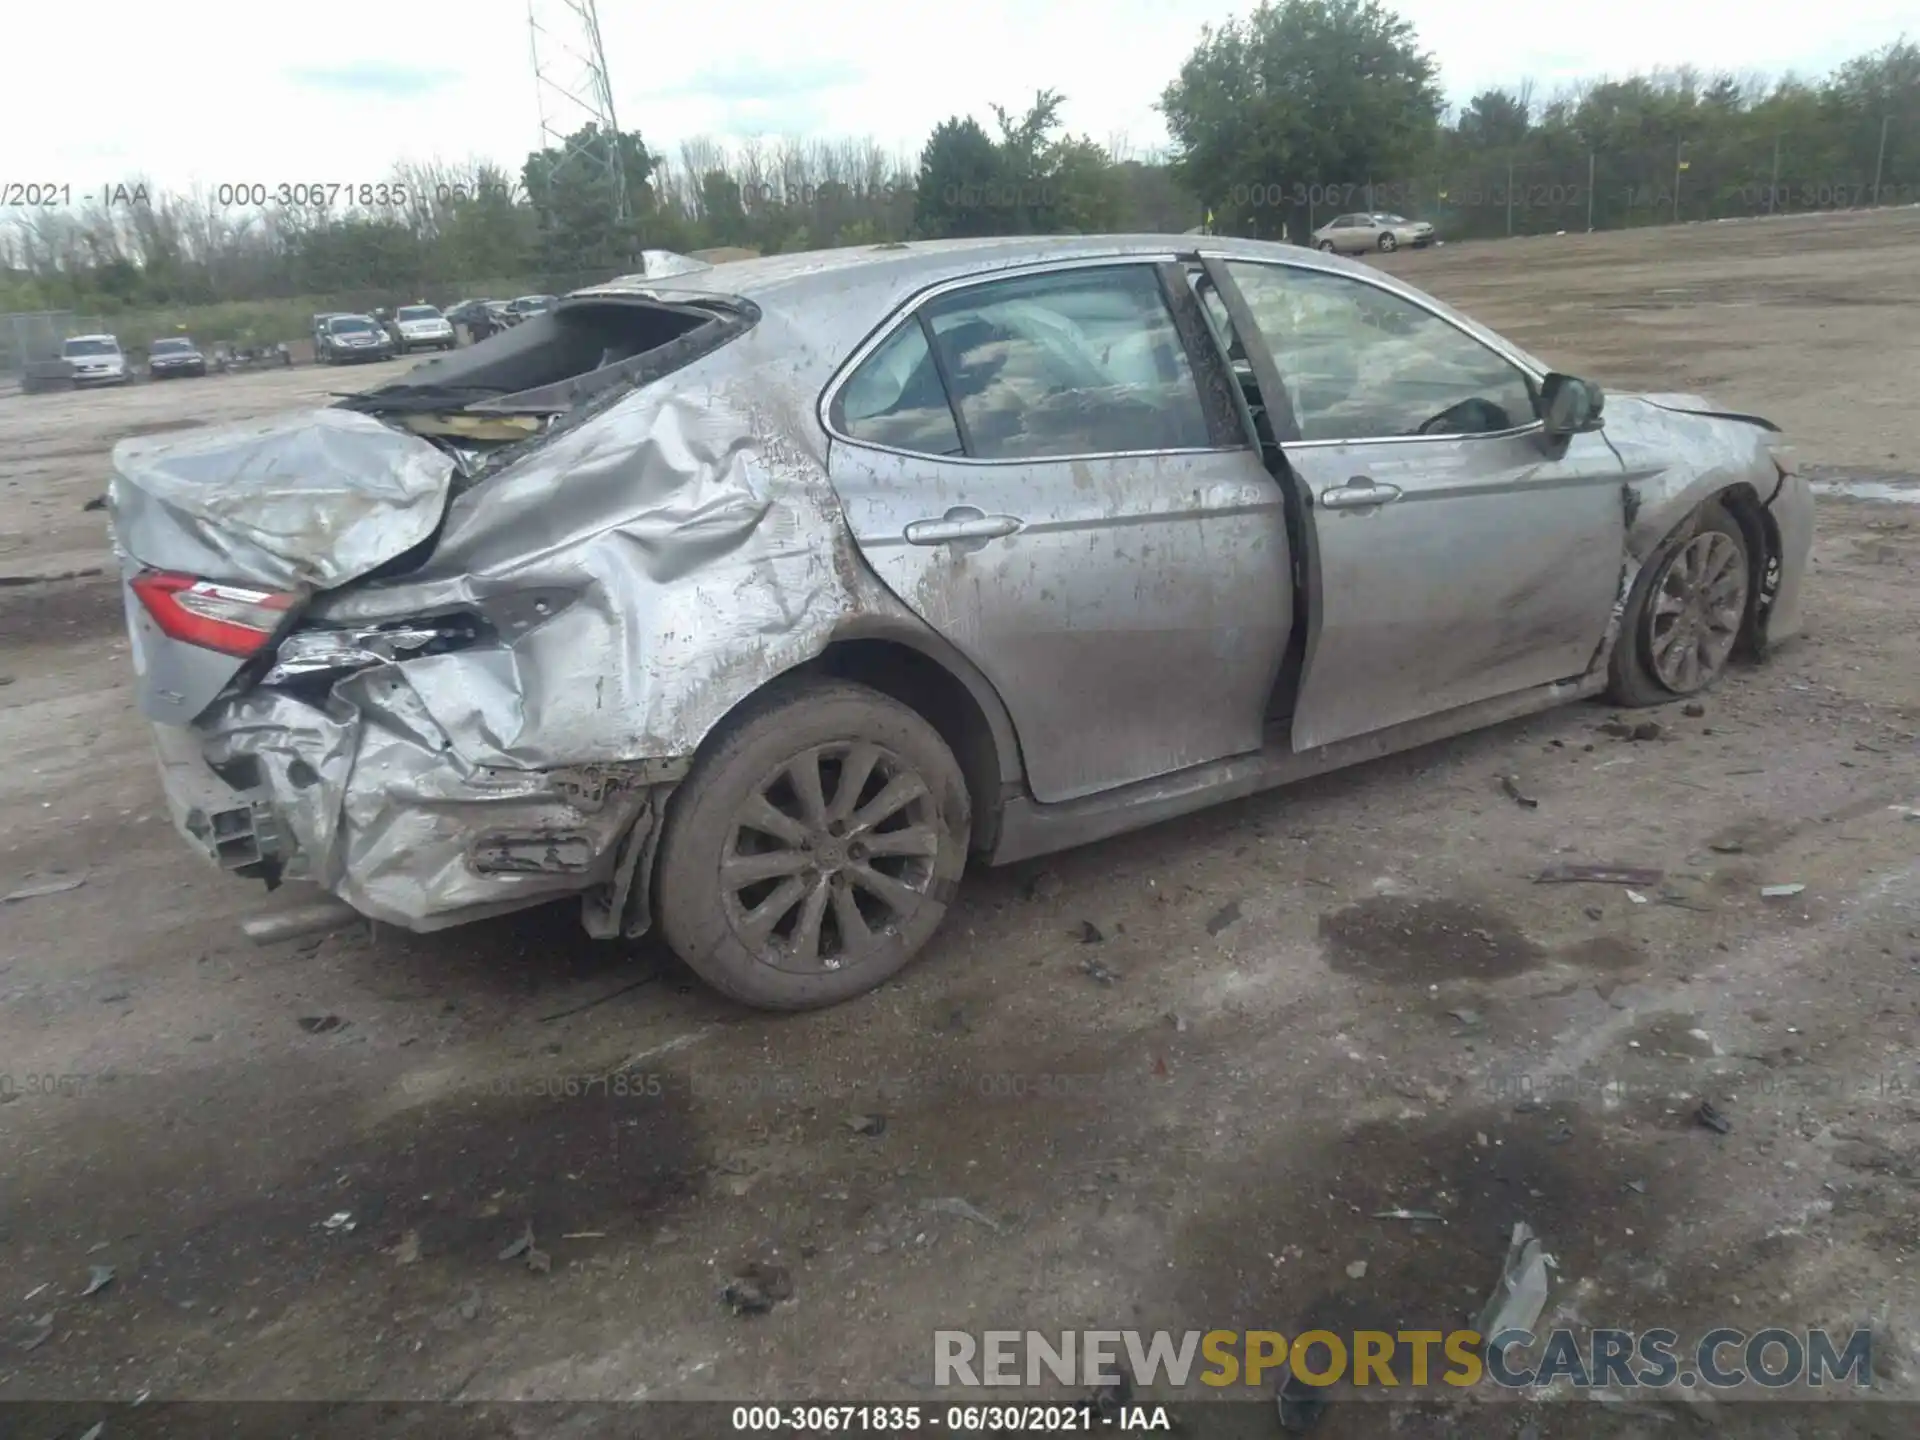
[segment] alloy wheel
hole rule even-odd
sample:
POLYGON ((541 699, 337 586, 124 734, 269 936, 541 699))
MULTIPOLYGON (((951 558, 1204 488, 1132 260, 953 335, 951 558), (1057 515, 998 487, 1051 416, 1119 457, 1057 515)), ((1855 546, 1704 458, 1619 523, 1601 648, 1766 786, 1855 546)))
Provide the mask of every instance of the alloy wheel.
POLYGON ((863 740, 815 746, 791 758, 765 777, 738 810, 720 860, 720 887, 729 924, 739 941, 766 964, 782 970, 810 973, 830 972, 858 962, 928 902, 942 839, 934 800, 926 780, 905 760, 885 747, 863 740))
POLYGON ((1737 542, 1720 530, 1706 530, 1693 537, 1672 556, 1657 584, 1649 615, 1648 654, 1654 674, 1668 689, 1683 695, 1700 689, 1718 675, 1732 651, 1745 610, 1748 586, 1746 559, 1737 542))

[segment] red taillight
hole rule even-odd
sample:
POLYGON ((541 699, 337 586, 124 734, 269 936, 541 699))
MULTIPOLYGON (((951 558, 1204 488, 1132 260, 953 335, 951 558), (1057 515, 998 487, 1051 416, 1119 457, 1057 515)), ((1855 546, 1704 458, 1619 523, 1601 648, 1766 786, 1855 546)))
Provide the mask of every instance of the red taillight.
POLYGON ((169 638, 237 657, 252 656, 268 642, 279 627, 294 599, 292 595, 224 584, 181 573, 145 571, 130 581, 131 587, 162 632, 169 638))

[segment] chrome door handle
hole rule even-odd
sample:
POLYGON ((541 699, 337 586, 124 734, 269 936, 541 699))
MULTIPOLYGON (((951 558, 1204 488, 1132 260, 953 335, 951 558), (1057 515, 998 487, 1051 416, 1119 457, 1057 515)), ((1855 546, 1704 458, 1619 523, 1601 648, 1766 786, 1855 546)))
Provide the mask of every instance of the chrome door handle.
POLYGON ((929 546, 953 542, 984 541, 1012 535, 1023 528, 1024 522, 1017 517, 1006 515, 986 515, 969 507, 959 507, 940 519, 924 519, 912 522, 905 527, 904 537, 911 544, 929 546))
POLYGON ((1391 484, 1375 482, 1366 477, 1355 477, 1344 485, 1323 490, 1320 497, 1322 505, 1327 508, 1366 508, 1390 502, 1402 495, 1400 488, 1391 484))

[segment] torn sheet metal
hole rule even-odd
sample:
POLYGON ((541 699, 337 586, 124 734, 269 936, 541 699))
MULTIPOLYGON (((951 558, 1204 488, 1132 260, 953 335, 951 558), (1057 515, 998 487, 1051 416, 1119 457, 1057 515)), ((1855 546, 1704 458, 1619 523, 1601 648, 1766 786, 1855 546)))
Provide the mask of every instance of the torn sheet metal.
MULTIPOLYGON (((198 502, 231 554, 247 544, 246 575, 326 585, 402 552, 440 527, 433 553, 407 575, 320 593, 302 614, 273 679, 219 698, 191 726, 208 761, 230 776, 250 756, 259 783, 225 803, 269 806, 286 841, 285 877, 314 880, 373 918, 424 930, 587 890, 590 916, 604 933, 644 927, 627 900, 643 889, 653 801, 724 714, 775 676, 817 655, 848 616, 886 602, 858 565, 807 409, 820 384, 803 337, 772 320, 675 374, 675 384, 641 389, 527 447, 438 509, 452 465, 419 463, 428 443, 351 412, 328 411, 274 431, 276 466, 297 449, 352 468, 352 483, 299 487, 287 507, 308 530, 298 541, 269 531, 282 509, 244 502, 241 457, 230 454, 198 502), (426 654, 409 648, 437 614, 479 615, 474 643, 426 654), (342 560, 317 542, 324 532, 348 537, 353 558, 342 560), (326 657, 360 665, 327 683, 326 657)), ((139 467, 144 493, 167 494, 181 464, 170 454, 139 467)), ((135 542, 180 565, 167 529, 158 548, 144 530, 135 542)))
POLYGON ((321 598, 315 620, 341 625, 400 620, 434 610, 490 606, 533 589, 572 597, 529 628, 497 645, 403 661, 396 671, 464 763, 526 769, 690 755, 714 724, 762 683, 820 653, 836 627, 875 603, 826 473, 824 448, 807 416, 814 380, 793 359, 806 343, 770 316, 745 337, 677 373, 674 385, 642 389, 585 424, 563 432, 453 499, 434 555, 406 577, 321 598))
POLYGON ((581 804, 555 778, 538 772, 487 769, 463 764, 391 665, 363 671, 337 685, 325 706, 315 706, 282 691, 257 690, 217 705, 213 715, 199 725, 207 760, 228 774, 243 756, 256 763, 259 786, 291 844, 281 858, 287 878, 313 880, 372 918, 420 930, 518 908, 535 900, 576 893, 586 884, 609 877, 619 845, 648 802, 645 788, 618 793, 595 809, 581 804))
POLYGON ((326 589, 360 577, 432 536, 444 507, 454 471, 453 459, 429 442, 351 410, 309 410, 194 433, 123 440, 114 448, 109 504, 115 538, 125 551, 147 565, 221 580, 248 580, 281 591, 326 589))

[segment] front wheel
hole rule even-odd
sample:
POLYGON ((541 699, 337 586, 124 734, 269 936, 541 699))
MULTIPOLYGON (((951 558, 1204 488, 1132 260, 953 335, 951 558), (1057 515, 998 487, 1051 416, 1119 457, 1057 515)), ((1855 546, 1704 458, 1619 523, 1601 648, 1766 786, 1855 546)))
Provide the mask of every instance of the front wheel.
POLYGON ((1334 253, 1336 248, 1334 243, 1330 240, 1324 240, 1318 243, 1318 249, 1324 253, 1334 253))
POLYGON ((1390 232, 1382 232, 1377 241, 1379 250, 1384 253, 1391 253, 1399 247, 1396 237, 1390 232))
POLYGON ((660 851, 656 891, 662 934, 677 954, 712 987, 745 1004, 778 1011, 827 1006, 872 989, 901 969, 937 929, 964 868, 970 831, 969 796, 956 760, 936 730, 916 712, 874 689, 846 682, 809 681, 779 689, 753 704, 699 760, 673 796, 660 851))
POLYGON ((1610 663, 1608 698, 1623 706, 1648 706, 1699 693, 1714 684, 1725 670, 1744 623, 1750 586, 1750 565, 1746 537, 1735 517, 1713 502, 1690 535, 1662 547, 1635 582, 1610 663))

